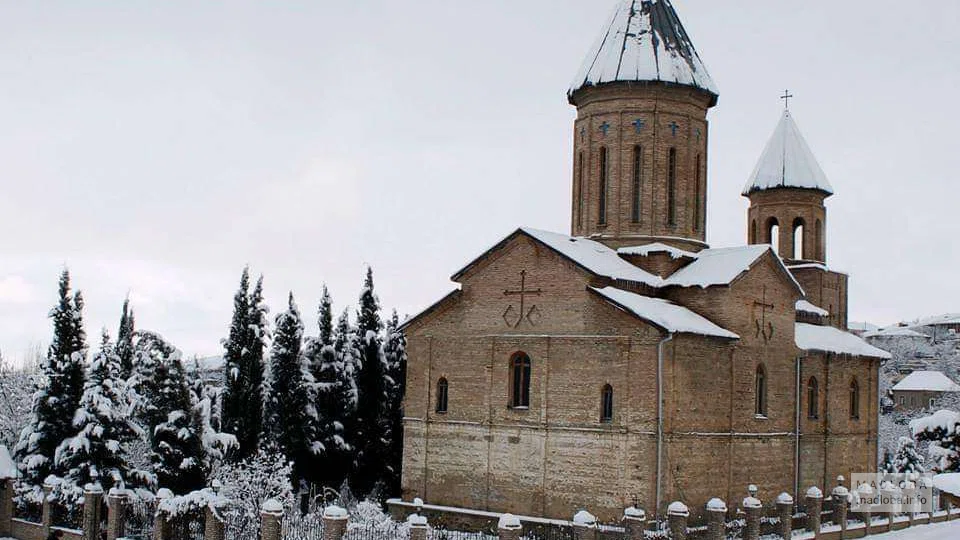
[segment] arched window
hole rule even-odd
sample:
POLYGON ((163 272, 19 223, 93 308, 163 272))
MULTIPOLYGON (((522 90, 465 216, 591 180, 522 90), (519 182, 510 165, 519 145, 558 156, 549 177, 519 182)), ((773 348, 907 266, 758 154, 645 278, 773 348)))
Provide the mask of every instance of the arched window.
POLYGON ((578 228, 582 228, 583 224, 584 189, 583 175, 584 167, 584 158, 582 150, 578 157, 578 170, 577 174, 578 178, 577 183, 578 194, 577 201, 577 218, 578 228))
POLYGON ((636 145, 633 152, 633 187, 632 210, 632 223, 639 223, 641 216, 642 188, 642 168, 643 164, 642 153, 642 146, 636 145))
POLYGON ((805 248, 804 243, 805 221, 801 218, 794 219, 793 228, 793 259, 798 260, 804 259, 805 248))
POLYGON ((444 378, 440 378, 437 384, 436 399, 436 412, 442 414, 448 412, 448 381, 444 378))
POLYGON ((808 414, 808 418, 813 419, 817 419, 819 410, 819 391, 818 382, 815 377, 811 377, 808 382, 807 388, 808 414))
POLYGON ((859 419, 860 414, 860 392, 857 380, 855 378, 850 382, 849 397, 850 419, 859 419))
POLYGON ((670 148, 669 152, 668 163, 667 194, 668 218, 668 225, 676 225, 676 180, 677 158, 677 153, 675 148, 670 148))
POLYGON ((599 157, 599 214, 598 221, 601 226, 607 224, 607 203, 608 181, 608 160, 607 149, 601 146, 599 157))
POLYGON ((825 257, 823 245, 823 229, 822 222, 818 219, 815 223, 815 251, 814 256, 816 260, 823 261, 825 257))
POLYGON ((529 356, 522 352, 515 353, 511 360, 511 387, 510 406, 514 408, 524 408, 529 407, 530 390, 531 362, 529 356))
POLYGON ((613 419, 613 389, 610 384, 606 384, 602 390, 601 403, 601 413, 600 420, 601 422, 610 423, 613 419))
POLYGON ((697 153, 695 161, 695 177, 694 188, 695 192, 694 205, 694 217, 693 230, 698 232, 700 228, 701 214, 702 195, 701 184, 701 155, 697 153))
POLYGON ((766 237, 764 242, 773 246, 774 251, 779 254, 780 234, 780 229, 778 220, 773 217, 768 219, 765 231, 766 237))
POLYGON ((757 367, 755 377, 755 414, 758 416, 767 416, 767 383, 765 369, 762 364, 757 367))
POLYGON ((749 241, 750 244, 757 244, 758 242, 757 227, 757 223, 754 219, 751 224, 750 240, 749 241))

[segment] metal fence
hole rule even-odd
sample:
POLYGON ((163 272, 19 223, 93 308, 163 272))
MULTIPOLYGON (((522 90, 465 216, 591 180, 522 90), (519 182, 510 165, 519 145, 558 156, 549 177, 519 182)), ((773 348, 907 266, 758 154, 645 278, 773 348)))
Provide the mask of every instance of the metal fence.
POLYGON ((83 504, 71 504, 58 500, 50 501, 51 525, 58 527, 75 530, 82 529, 83 511, 83 504))
POLYGON ((14 512, 14 517, 34 523, 41 523, 42 519, 42 504, 31 502, 21 498, 22 499, 15 499, 14 512))
POLYGON ((575 540, 575 534, 572 526, 565 525, 543 524, 524 524, 522 540, 575 540))
POLYGON ((128 499, 123 517, 124 525, 124 534, 127 539, 132 540, 152 540, 154 531, 155 516, 156 510, 156 502, 136 499, 128 499))
POLYGON ((428 531, 428 540, 497 540, 499 537, 496 531, 474 532, 470 532, 448 529, 442 526, 430 527, 428 531))
POLYGON ((409 540, 409 527, 403 524, 390 521, 379 523, 368 523, 353 525, 348 525, 347 531, 344 535, 342 540, 409 540))
POLYGON ((321 540, 323 537, 324 526, 322 514, 316 513, 301 514, 294 512, 284 516, 282 527, 282 538, 285 540, 321 540))
MULTIPOLYGON (((178 540, 204 540, 204 524, 205 516, 203 511, 199 510, 193 510, 177 516, 171 521, 172 537, 178 540)), ((234 538, 228 535, 227 538, 234 538)))
POLYGON ((225 528, 225 537, 232 540, 258 540, 260 535, 260 515, 258 511, 254 509, 235 502, 231 502, 217 511, 224 520, 225 528))

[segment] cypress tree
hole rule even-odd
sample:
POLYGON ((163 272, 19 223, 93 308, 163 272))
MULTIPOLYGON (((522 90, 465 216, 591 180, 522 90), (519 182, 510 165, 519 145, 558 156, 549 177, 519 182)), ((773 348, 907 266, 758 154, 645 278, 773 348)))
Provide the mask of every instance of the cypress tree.
POLYGON ((134 350, 133 340, 134 340, 135 325, 134 314, 132 309, 129 304, 129 298, 124 300, 120 322, 117 336, 116 352, 120 365, 120 374, 123 379, 129 378, 133 372, 134 350))
POLYGON ((385 415, 389 423, 388 431, 389 435, 389 451, 386 463, 386 476, 384 481, 387 496, 399 495, 400 489, 403 443, 403 413, 402 402, 405 391, 405 382, 407 358, 405 347, 406 341, 400 326, 398 313, 394 310, 386 325, 384 352, 388 376, 388 398, 385 415))
POLYGON ((59 297, 57 305, 51 310, 49 316, 53 321, 54 335, 46 357, 41 367, 42 376, 38 390, 34 397, 34 414, 30 425, 24 429, 15 451, 24 483, 38 489, 49 474, 60 475, 63 471, 55 466, 55 452, 60 443, 74 434, 72 419, 82 397, 84 386, 84 365, 86 348, 82 317, 83 300, 80 292, 70 295, 70 274, 64 269, 59 280, 59 297))
POLYGON ((239 287, 234 296, 234 309, 228 338, 223 341, 225 369, 224 378, 224 391, 222 399, 222 421, 224 431, 235 434, 239 436, 242 424, 242 415, 246 381, 242 377, 243 355, 246 342, 249 306, 249 269, 245 267, 242 273, 239 287))

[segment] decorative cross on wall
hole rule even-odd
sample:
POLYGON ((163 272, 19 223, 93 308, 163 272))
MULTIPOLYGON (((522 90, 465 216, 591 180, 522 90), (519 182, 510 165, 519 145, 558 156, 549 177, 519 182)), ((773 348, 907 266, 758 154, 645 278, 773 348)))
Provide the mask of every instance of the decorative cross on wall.
POLYGON ((533 324, 533 316, 537 310, 536 305, 529 306, 529 310, 525 305, 527 296, 538 296, 542 294, 541 288, 533 289, 527 289, 525 283, 526 271, 522 269, 520 273, 521 281, 519 290, 512 290, 508 289, 504 291, 504 296, 519 296, 519 315, 515 317, 516 321, 512 323, 513 315, 513 305, 511 304, 504 313, 503 317, 508 326, 518 327, 525 318, 533 324))
POLYGON ((585 139, 586 131, 586 128, 582 126, 580 131, 580 135, 581 141, 582 143, 585 139))
POLYGON ((700 141, 702 134, 701 129, 696 127, 695 134, 697 142, 701 142, 700 141))
POLYGON ((638 118, 631 124, 635 126, 635 131, 637 134, 641 133, 642 129, 645 127, 645 123, 643 119, 638 118))
POLYGON ((772 322, 768 321, 766 317, 767 312, 773 310, 775 306, 767 302, 766 297, 766 286, 764 286, 762 292, 762 300, 758 302, 754 302, 755 313, 754 313, 756 329, 756 337, 762 337, 764 341, 768 342, 773 337, 774 329, 772 322), (759 308, 759 318, 756 311, 759 308))
POLYGON ((605 121, 599 126, 599 130, 602 132, 603 136, 607 136, 608 132, 610 128, 610 124, 605 121))
POLYGON ((680 126, 674 121, 672 121, 668 126, 671 130, 674 137, 676 136, 677 130, 678 130, 680 126))

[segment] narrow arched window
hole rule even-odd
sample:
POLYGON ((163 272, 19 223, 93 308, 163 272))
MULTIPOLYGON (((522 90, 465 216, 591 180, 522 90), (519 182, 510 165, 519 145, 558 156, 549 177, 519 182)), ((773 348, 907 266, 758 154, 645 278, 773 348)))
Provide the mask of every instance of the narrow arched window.
POLYGON ((753 220, 751 224, 750 244, 758 244, 757 224, 756 220, 753 220))
POLYGON ((602 390, 601 403, 601 410, 600 421, 606 423, 612 422, 613 418, 613 389, 610 384, 606 384, 602 390))
POLYGON ((780 229, 778 220, 772 217, 768 219, 765 231, 765 242, 773 246, 774 251, 779 254, 780 236, 780 229))
POLYGON ((800 218, 794 219, 793 228, 793 249, 792 258, 796 260, 800 260, 805 258, 804 234, 805 232, 805 222, 800 218))
POLYGON ((849 398, 850 419, 859 419, 860 415, 860 392, 857 380, 855 378, 850 382, 849 398))
POLYGON ((632 223, 639 223, 641 214, 642 190, 642 168, 643 164, 642 153, 642 146, 636 145, 633 152, 633 186, 632 209, 632 223))
POLYGON ((675 148, 670 148, 668 158, 667 199, 668 225, 676 225, 676 183, 677 161, 677 153, 675 148))
POLYGON ((702 193, 701 188, 701 157, 698 153, 695 160, 695 179, 694 188, 695 192, 694 209, 694 216, 693 231, 699 231, 700 227, 701 215, 702 193))
POLYGON ((608 180, 608 160, 607 149, 601 146, 599 157, 599 209, 599 214, 598 221, 601 226, 607 224, 607 206, 608 180))
POLYGON ((577 218, 578 228, 582 228, 583 224, 584 189, 583 175, 584 167, 584 158, 582 150, 578 157, 577 187, 578 191, 577 202, 577 218))
POLYGON ((755 414, 758 416, 767 416, 767 383, 765 369, 763 365, 757 366, 755 377, 755 414))
POLYGON ((818 219, 815 223, 815 253, 814 255, 817 260, 821 261, 825 260, 825 257, 823 245, 823 229, 822 222, 818 219))
POLYGON ((524 408, 529 407, 530 399, 530 389, 531 361, 528 355, 522 352, 515 353, 511 360, 511 387, 510 406, 514 408, 524 408))
POLYGON ((448 412, 448 381, 444 378, 440 378, 437 384, 436 397, 436 412, 442 414, 448 412))
POLYGON ((819 411, 819 391, 818 382, 815 377, 811 377, 808 382, 807 388, 808 414, 808 418, 817 420, 819 411))

